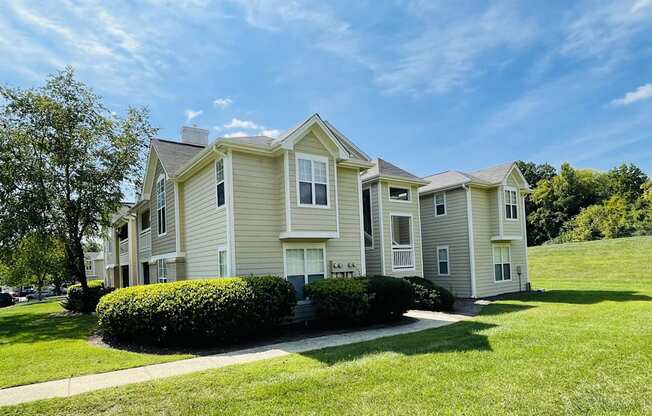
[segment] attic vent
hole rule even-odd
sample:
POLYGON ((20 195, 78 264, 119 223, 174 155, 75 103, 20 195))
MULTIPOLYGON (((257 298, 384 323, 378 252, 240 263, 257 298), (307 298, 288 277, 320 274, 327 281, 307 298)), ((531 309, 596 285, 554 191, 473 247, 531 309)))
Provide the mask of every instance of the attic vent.
POLYGON ((184 143, 203 146, 207 146, 209 130, 203 129, 196 127, 183 126, 181 129, 181 142, 184 143))

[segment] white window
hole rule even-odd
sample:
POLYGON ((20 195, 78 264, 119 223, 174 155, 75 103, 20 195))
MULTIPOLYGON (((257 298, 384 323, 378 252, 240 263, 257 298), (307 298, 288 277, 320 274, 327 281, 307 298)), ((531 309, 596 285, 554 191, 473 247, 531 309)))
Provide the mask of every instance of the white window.
POLYGON ((288 280, 293 286, 296 292, 297 299, 301 301, 307 300, 304 293, 304 288, 306 284, 325 278, 325 271, 324 248, 297 248, 295 249, 286 249, 285 253, 286 259, 286 276, 288 280))
POLYGON ((328 199, 328 159, 324 157, 303 155, 297 156, 298 178, 298 197, 300 206, 314 206, 325 207, 329 206, 328 199))
POLYGON ((92 274, 93 270, 93 262, 90 260, 85 260, 85 270, 87 274, 92 274))
POLYGON ((156 188, 157 200, 157 217, 158 235, 160 236, 166 234, 167 229, 166 222, 166 201, 165 178, 162 176, 158 179, 156 188))
POLYGON ((435 215, 436 217, 441 216, 445 216, 447 213, 446 198, 446 194, 444 193, 437 193, 434 197, 435 211, 435 215))
POLYGON ((504 191, 505 205, 505 211, 506 219, 510 219, 514 220, 518 219, 518 209, 517 194, 516 190, 511 189, 507 189, 504 191))
POLYGON ((161 283, 167 283, 168 279, 168 272, 167 265, 165 259, 159 259, 158 262, 158 282, 161 283))
POLYGON ((363 202, 363 218, 364 238, 365 248, 373 248, 373 234, 372 219, 371 204, 370 189, 365 189, 362 194, 363 202))
POLYGON ((448 246, 437 246, 438 275, 447 276, 450 274, 449 257, 449 250, 448 246))
POLYGON ((225 205, 225 191, 224 174, 223 159, 221 159, 216 162, 215 166, 216 170, 216 203, 218 208, 225 205))
POLYGON ((218 277, 226 277, 228 273, 228 266, 227 268, 228 262, 227 252, 226 248, 222 248, 218 249, 218 277))
POLYGON ((389 187, 389 199, 395 201, 409 202, 410 200, 410 190, 406 188, 394 187, 389 187))
POLYGON ((494 245, 493 248, 494 277, 496 282, 503 281, 507 281, 511 280, 511 257, 510 246, 506 245, 494 245))

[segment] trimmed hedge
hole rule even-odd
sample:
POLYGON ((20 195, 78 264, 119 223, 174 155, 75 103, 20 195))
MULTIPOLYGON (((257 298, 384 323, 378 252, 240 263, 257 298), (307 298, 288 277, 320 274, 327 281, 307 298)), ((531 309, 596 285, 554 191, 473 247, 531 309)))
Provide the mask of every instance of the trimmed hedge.
POLYGON ((394 319, 401 316, 414 306, 415 294, 414 290, 411 284, 405 280, 399 278, 386 276, 372 276, 363 279, 367 281, 370 309, 369 313, 371 321, 384 321, 394 319))
POLYGON ((438 311, 448 311, 452 310, 455 299, 451 292, 437 285, 426 279, 415 276, 411 276, 404 279, 411 283, 415 291, 415 307, 418 309, 438 311))
POLYGON ((88 287, 85 291, 82 288, 81 284, 75 284, 68 287, 67 292, 67 297, 61 303, 62 307, 70 311, 85 313, 89 313, 94 312, 99 301, 103 296, 112 291, 112 288, 105 288, 102 280, 90 280, 86 282, 88 287))
POLYGON ((361 322, 367 319, 369 311, 369 306, 366 282, 358 279, 342 278, 328 278, 311 283, 305 286, 305 290, 306 296, 310 298, 314 305, 315 309, 315 314, 320 321, 329 325, 356 324, 361 322))
POLYGON ((108 338, 131 343, 165 345, 193 345, 229 343, 265 332, 279 324, 291 313, 296 303, 295 293, 291 284, 282 278, 273 276, 195 280, 131 287, 117 290, 101 299, 97 307, 98 323, 101 332, 108 338))

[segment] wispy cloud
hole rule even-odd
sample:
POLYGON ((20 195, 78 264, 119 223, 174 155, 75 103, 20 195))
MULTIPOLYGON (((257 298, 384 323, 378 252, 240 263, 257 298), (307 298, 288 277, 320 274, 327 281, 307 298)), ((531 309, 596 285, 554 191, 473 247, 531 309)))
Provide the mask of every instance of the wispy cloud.
POLYGON ((215 106, 223 110, 230 106, 233 102, 230 98, 218 98, 213 101, 214 106, 215 106))
POLYGON ((271 137, 275 138, 279 136, 282 132, 280 130, 276 129, 265 129, 260 132, 260 134, 263 136, 271 137))
POLYGON ((617 106, 622 106, 631 104, 640 101, 646 100, 652 98, 652 83, 648 83, 638 87, 636 90, 628 92, 621 98, 615 99, 611 102, 612 105, 617 106))
POLYGON ((186 123, 190 123, 192 120, 198 117, 203 114, 203 110, 193 111, 195 110, 188 109, 184 111, 184 113, 186 116, 186 123))
POLYGON ((229 123, 224 124, 223 128, 232 129, 264 129, 264 126, 261 126, 252 121, 246 120, 242 120, 237 118, 233 118, 229 123))

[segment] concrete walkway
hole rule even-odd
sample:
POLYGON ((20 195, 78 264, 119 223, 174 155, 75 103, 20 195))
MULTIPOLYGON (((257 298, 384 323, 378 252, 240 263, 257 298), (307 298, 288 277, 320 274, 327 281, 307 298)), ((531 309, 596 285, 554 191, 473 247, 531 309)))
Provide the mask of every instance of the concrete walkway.
POLYGON ((448 325, 469 318, 469 316, 423 311, 410 311, 406 315, 417 320, 406 324, 317 337, 279 343, 258 347, 177 361, 103 373, 82 376, 22 386, 0 389, 0 406, 12 405, 44 399, 70 396, 106 388, 154 380, 237 364, 246 363, 319 349, 372 340, 379 338, 416 332, 448 325))

